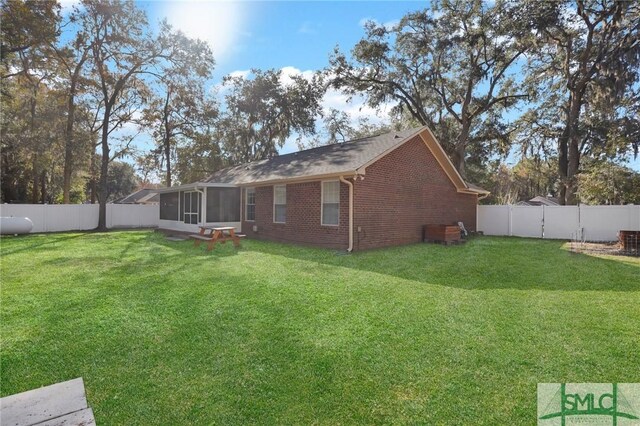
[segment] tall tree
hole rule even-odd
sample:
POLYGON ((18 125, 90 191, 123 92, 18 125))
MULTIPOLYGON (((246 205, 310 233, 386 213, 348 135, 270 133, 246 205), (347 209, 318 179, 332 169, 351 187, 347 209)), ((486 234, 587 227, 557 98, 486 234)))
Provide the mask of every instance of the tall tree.
POLYGON ((140 180, 136 175, 134 167, 126 162, 118 161, 113 161, 111 164, 108 175, 110 192, 109 195, 109 201, 113 201, 125 197, 134 191, 139 186, 140 180))
POLYGON ((605 160, 603 161, 598 160, 594 161, 587 161, 583 170, 579 177, 579 186, 578 195, 581 203, 596 205, 636 204, 640 204, 640 173, 637 172, 623 165, 610 161, 605 160))
POLYGON ((315 135, 311 139, 298 138, 297 143, 299 149, 307 149, 330 144, 341 143, 360 138, 390 132, 393 128, 400 129, 402 123, 398 122, 391 124, 387 122, 373 122, 366 117, 362 117, 356 120, 347 113, 331 107, 329 110, 323 113, 322 123, 323 122, 322 130, 315 135))
POLYGON ((144 101, 147 96, 145 79, 160 77, 159 71, 167 63, 183 63, 186 67, 194 57, 181 44, 176 42, 176 36, 166 22, 161 22, 157 38, 152 35, 144 12, 137 8, 131 0, 124 2, 117 0, 84 0, 82 4, 84 11, 78 21, 81 27, 86 32, 91 49, 91 61, 98 87, 101 123, 100 128, 100 179, 98 191, 98 197, 100 205, 98 230, 106 230, 106 205, 109 193, 108 171, 110 162, 115 158, 111 151, 110 139, 114 130, 133 119, 133 110, 130 105, 144 101))
POLYGON ((186 183, 200 181, 216 171, 232 164, 229 159, 224 157, 218 139, 219 135, 210 127, 205 131, 199 132, 176 148, 175 176, 180 183, 186 183))
POLYGON ((0 4, 2 19, 2 25, 0 25, 0 57, 3 67, 1 75, 3 80, 26 72, 34 68, 33 63, 37 56, 36 51, 56 41, 59 35, 60 6, 56 0, 1 0, 0 4))
POLYGON ((4 86, 7 96, 4 101, 0 127, 1 131, 1 144, 0 153, 2 160, 0 168, 0 177, 2 192, 2 200, 6 202, 22 202, 29 201, 33 203, 50 202, 51 198, 48 183, 58 167, 57 154, 60 148, 63 117, 61 110, 63 97, 61 93, 48 87, 46 74, 23 76, 17 76, 4 86))
POLYGON ((190 58, 169 64, 162 71, 155 91, 144 112, 144 122, 146 127, 150 129, 157 146, 153 153, 160 158, 159 165, 165 172, 165 185, 169 187, 172 183, 172 160, 175 156, 175 149, 179 140, 194 139, 201 133, 208 123, 217 117, 217 107, 213 99, 209 98, 206 93, 206 81, 211 75, 214 64, 213 55, 207 43, 197 40, 191 40, 179 32, 174 35, 173 41, 190 58))
POLYGON ((431 8, 406 14, 397 26, 389 27, 370 22, 366 25, 367 35, 352 50, 353 63, 337 49, 332 57, 328 74, 333 77, 332 84, 350 95, 365 94, 370 105, 376 107, 389 103, 395 104, 395 112, 408 112, 415 121, 433 128, 461 174, 465 175, 465 165, 470 146, 481 147, 485 150, 494 150, 496 142, 506 145, 509 140, 509 130, 503 119, 504 113, 526 96, 515 84, 515 64, 522 58, 528 47, 528 21, 516 19, 518 10, 499 0, 492 6, 480 0, 443 0, 434 2, 431 8))
POLYGON ((323 90, 319 80, 315 78, 309 81, 300 75, 283 76, 282 71, 270 70, 252 70, 253 78, 247 78, 239 76, 226 76, 223 80, 229 91, 225 98, 225 111, 218 123, 224 150, 232 163, 241 163, 271 157, 277 155, 277 148, 283 146, 285 141, 294 132, 311 135, 315 132, 315 119, 321 112, 320 101, 323 90))
MULTIPOLYGON (((64 80, 67 89, 65 139, 64 152, 63 185, 63 198, 62 202, 66 204, 70 202, 70 194, 72 177, 75 166, 74 155, 77 142, 75 133, 77 98, 82 87, 90 84, 85 77, 85 67, 90 57, 92 47, 88 40, 89 38, 84 28, 80 28, 76 33, 74 38, 68 42, 66 46, 60 48, 55 43, 51 43, 51 51, 54 52, 54 58, 60 63, 61 76, 64 80)), ((77 21, 80 11, 76 9, 70 14, 70 22, 77 21)))
POLYGON ((640 56, 640 6, 637 2, 564 0, 557 2, 532 2, 536 15, 535 22, 540 34, 536 46, 529 58, 528 81, 537 93, 538 99, 535 110, 529 113, 528 120, 557 140, 558 170, 561 181, 560 200, 562 204, 573 204, 577 202, 578 177, 582 155, 599 144, 603 145, 624 137, 632 144, 634 140, 628 132, 637 134, 637 119, 628 120, 634 102, 628 100, 638 83, 638 67, 640 56), (615 128, 627 135, 613 134, 602 129, 615 128))

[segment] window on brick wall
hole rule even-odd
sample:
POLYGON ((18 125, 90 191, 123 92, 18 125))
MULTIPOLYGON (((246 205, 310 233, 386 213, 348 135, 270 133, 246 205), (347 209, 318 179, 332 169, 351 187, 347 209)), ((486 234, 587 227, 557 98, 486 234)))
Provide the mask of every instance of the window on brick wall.
POLYGON ((322 200, 321 221, 322 225, 328 225, 335 226, 339 225, 340 181, 328 181, 326 182, 322 182, 322 200))
POLYGON ((245 193, 246 200, 245 207, 245 220, 250 221, 255 221, 255 188, 246 188, 245 193))
POLYGON ((273 219, 275 223, 286 223, 286 185, 275 185, 274 188, 274 219, 273 219))

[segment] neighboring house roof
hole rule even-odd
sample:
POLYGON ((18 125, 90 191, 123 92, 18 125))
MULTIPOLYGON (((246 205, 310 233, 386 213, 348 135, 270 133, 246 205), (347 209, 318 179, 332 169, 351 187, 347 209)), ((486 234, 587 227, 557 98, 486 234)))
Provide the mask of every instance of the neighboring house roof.
POLYGON ((537 196, 527 201, 520 201, 515 205, 528 206, 556 206, 560 205, 557 198, 551 197, 537 196))
POLYGON ((123 198, 118 200, 114 201, 114 204, 136 204, 159 203, 159 195, 156 189, 147 188, 143 188, 130 194, 123 198))
POLYGON ((528 201, 531 203, 538 203, 538 205, 555 206, 556 206, 560 205, 558 199, 553 197, 536 196, 528 201))
POLYGON ((314 148, 223 169, 216 172, 202 182, 210 184, 214 183, 240 185, 275 183, 281 181, 315 178, 342 175, 366 175, 366 167, 416 136, 420 136, 459 191, 484 195, 490 192, 473 185, 469 185, 465 183, 427 126, 418 128, 393 132, 314 148))

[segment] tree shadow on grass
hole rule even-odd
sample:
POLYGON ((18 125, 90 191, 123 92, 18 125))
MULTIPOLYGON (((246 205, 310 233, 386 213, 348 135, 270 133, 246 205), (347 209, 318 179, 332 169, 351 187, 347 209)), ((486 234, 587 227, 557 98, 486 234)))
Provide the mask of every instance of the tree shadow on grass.
POLYGON ((640 265, 608 258, 602 258, 573 253, 563 248, 565 242, 511 237, 476 237, 464 245, 446 246, 427 244, 419 244, 358 252, 346 256, 334 251, 251 240, 246 245, 246 249, 270 255, 280 256, 364 272, 386 275, 411 281, 472 290, 498 289, 570 291, 640 291, 640 265))
POLYGON ((171 250, 180 252, 185 256, 201 256, 208 259, 215 259, 234 256, 243 250, 243 246, 235 247, 231 241, 228 241, 224 243, 216 243, 213 249, 209 251, 207 248, 207 243, 203 241, 196 247, 193 240, 175 241, 166 240, 161 234, 149 234, 146 239, 146 243, 154 244, 165 247, 171 250))
POLYGON ((41 247, 59 243, 64 241, 76 239, 90 234, 87 233, 78 233, 73 235, 65 234, 40 234, 21 236, 2 236, 0 247, 0 252, 3 256, 36 249, 41 247), (12 245, 18 244, 17 248, 9 249, 4 249, 8 243, 12 245))

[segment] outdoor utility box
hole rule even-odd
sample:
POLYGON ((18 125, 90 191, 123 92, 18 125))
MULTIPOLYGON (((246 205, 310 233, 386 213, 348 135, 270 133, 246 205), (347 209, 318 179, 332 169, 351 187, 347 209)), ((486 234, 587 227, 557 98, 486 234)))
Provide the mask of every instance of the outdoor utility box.
POLYGON ((622 250, 626 253, 640 255, 640 231, 628 230, 620 230, 618 234, 619 242, 622 246, 622 250))
POLYGON ((437 242, 450 243, 457 242, 461 240, 461 233, 459 225, 444 225, 441 224, 437 225, 423 225, 423 242, 437 242))

